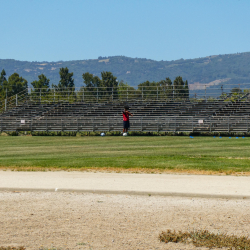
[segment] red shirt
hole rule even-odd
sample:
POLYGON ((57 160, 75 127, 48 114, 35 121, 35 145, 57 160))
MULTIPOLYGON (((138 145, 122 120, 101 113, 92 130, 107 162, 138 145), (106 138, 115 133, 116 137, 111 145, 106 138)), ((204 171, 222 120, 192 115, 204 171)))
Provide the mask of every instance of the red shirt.
POLYGON ((128 113, 124 111, 123 114, 123 121, 129 121, 129 114, 128 113))

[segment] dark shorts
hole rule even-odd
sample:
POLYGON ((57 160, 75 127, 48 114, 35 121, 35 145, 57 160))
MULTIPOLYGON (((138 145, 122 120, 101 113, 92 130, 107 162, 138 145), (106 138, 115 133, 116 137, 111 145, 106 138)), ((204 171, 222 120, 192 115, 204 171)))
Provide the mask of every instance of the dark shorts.
POLYGON ((129 121, 123 121, 123 127, 124 129, 128 129, 130 126, 130 125, 129 121))

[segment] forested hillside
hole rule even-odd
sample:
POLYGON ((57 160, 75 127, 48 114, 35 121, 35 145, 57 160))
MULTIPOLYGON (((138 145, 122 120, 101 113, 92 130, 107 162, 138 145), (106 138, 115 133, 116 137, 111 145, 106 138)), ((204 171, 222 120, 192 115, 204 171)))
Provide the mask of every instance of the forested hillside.
POLYGON ((83 81, 82 74, 88 72, 100 77, 102 71, 108 71, 113 73, 120 82, 122 80, 132 86, 136 86, 141 83, 147 81, 159 81, 169 77, 172 81, 178 76, 182 76, 184 80, 188 80, 190 90, 198 91, 203 88, 204 84, 208 87, 212 88, 217 85, 223 83, 224 87, 229 84, 233 87, 241 86, 245 88, 250 88, 250 52, 245 53, 210 56, 202 58, 184 60, 183 59, 172 61, 157 61, 139 58, 131 58, 123 56, 105 57, 100 57, 97 59, 70 61, 48 62, 35 62, 19 61, 11 59, 0 59, 0 71, 4 69, 8 77, 15 72, 28 81, 29 86, 32 81, 37 80, 39 75, 43 74, 50 80, 50 84, 58 84, 59 80, 59 70, 63 67, 68 67, 69 71, 74 73, 75 84, 78 88, 83 85, 83 81))

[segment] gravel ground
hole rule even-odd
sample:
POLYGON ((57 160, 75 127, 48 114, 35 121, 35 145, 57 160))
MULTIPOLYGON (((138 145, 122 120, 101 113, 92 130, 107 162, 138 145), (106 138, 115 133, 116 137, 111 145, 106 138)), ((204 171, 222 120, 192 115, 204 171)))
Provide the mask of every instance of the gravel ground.
POLYGON ((171 243, 167 244, 159 242, 158 237, 161 232, 168 229, 175 230, 193 230, 206 229, 213 232, 250 236, 250 200, 238 200, 172 197, 124 195, 102 195, 89 193, 59 192, 8 192, 0 191, 0 246, 24 246, 28 249, 45 249, 53 246, 57 249, 207 249, 205 248, 195 248, 192 244, 187 245, 171 243))

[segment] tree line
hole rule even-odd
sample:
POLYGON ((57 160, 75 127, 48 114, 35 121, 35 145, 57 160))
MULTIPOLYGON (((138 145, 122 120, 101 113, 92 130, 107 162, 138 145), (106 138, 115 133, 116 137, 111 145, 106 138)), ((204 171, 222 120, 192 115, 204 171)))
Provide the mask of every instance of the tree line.
MULTIPOLYGON (((39 75, 37 80, 30 83, 34 87, 29 94, 35 96, 45 96, 52 93, 64 96, 82 95, 100 99, 112 96, 112 98, 117 99, 125 95, 129 95, 131 97, 143 96, 143 98, 158 97, 171 98, 189 98, 189 93, 188 80, 184 81, 181 76, 177 76, 173 82, 168 77, 164 80, 158 82, 154 82, 147 81, 139 84, 137 89, 122 81, 118 81, 116 77, 110 72, 101 72, 101 78, 88 72, 82 74, 83 82, 83 86, 77 91, 75 91, 75 85, 73 77, 73 72, 69 72, 68 68, 67 67, 59 69, 60 80, 58 85, 50 84, 50 80, 43 74, 39 75)), ((27 80, 21 77, 18 73, 14 73, 7 79, 5 70, 3 69, 0 76, 0 99, 2 100, 15 95, 26 91, 27 93, 28 84, 27 80)))

